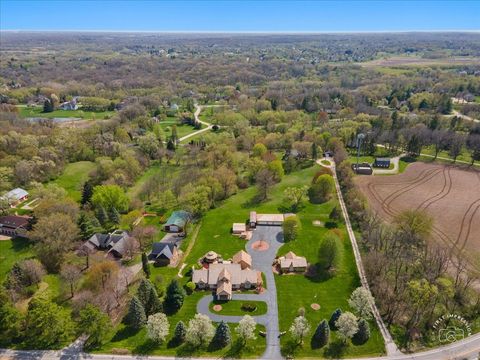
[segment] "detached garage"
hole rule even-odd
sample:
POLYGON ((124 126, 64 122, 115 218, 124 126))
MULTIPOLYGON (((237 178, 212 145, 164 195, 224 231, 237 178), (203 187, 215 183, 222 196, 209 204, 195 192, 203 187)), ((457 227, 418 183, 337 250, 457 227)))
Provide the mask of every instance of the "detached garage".
POLYGON ((174 211, 167 221, 163 226, 165 231, 168 232, 176 233, 183 232, 186 225, 188 221, 190 216, 188 212, 182 210, 180 211, 174 211))
POLYGON ((257 214, 256 212, 252 211, 250 214, 250 226, 253 228, 257 226, 265 225, 272 226, 283 226, 284 216, 283 214, 257 214))

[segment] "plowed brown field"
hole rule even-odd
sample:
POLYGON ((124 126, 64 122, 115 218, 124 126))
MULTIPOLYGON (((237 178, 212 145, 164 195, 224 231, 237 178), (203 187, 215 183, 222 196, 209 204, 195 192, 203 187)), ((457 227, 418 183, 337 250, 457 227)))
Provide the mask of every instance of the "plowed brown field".
POLYGON ((434 224, 432 237, 436 240, 444 243, 450 247, 453 255, 461 254, 469 259, 472 265, 477 265, 477 260, 480 256, 480 172, 476 170, 437 164, 430 164, 418 162, 410 165, 403 174, 391 176, 356 176, 356 182, 369 201, 371 208, 388 221, 399 212, 410 209, 423 209, 434 218, 434 224))

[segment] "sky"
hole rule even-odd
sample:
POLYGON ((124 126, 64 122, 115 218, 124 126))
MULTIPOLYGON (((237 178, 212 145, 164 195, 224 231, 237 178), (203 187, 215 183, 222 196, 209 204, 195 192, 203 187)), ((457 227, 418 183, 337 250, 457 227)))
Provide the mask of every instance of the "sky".
POLYGON ((462 1, 437 0, 433 1, 390 1, 386 0, 368 1, 256 1, 252 0, 236 1, 219 0, 215 1, 117 1, 109 1, 77 0, 73 1, 49 0, 26 1, 20 0, 0 0, 0 30, 75 30, 193 32, 335 32, 461 30, 480 30, 480 0, 462 1))

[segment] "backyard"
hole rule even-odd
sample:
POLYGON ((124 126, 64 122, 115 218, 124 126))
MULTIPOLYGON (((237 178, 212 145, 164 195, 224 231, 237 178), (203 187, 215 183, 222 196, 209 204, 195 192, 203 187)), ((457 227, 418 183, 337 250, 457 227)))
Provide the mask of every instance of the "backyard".
POLYGON ((71 163, 67 164, 62 174, 58 178, 53 181, 53 183, 58 185, 66 190, 69 197, 76 201, 80 201, 81 197, 81 193, 83 184, 88 180, 89 176, 89 172, 95 168, 95 163, 88 161, 78 161, 80 162, 71 163))
POLYGON ((27 118, 70 118, 93 119, 107 119, 113 116, 114 111, 104 111, 100 112, 84 111, 80 108, 77 110, 56 110, 47 113, 43 112, 43 107, 41 106, 29 107, 24 105, 22 106, 18 106, 21 116, 27 118))

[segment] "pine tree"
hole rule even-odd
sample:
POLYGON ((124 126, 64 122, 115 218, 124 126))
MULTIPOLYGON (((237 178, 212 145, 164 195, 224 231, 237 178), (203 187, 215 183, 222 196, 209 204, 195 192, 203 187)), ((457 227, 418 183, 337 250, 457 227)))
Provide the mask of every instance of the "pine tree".
POLYGON ((176 325, 174 332, 174 339, 179 343, 183 343, 185 339, 187 329, 183 321, 179 321, 176 325))
POLYGON ((181 287, 176 279, 175 279, 168 285, 165 300, 165 307, 169 312, 174 313, 178 311, 182 306, 184 301, 185 293, 184 289, 181 287))
POLYGON ((126 318, 127 322, 132 328, 136 330, 140 330, 146 323, 147 319, 146 318, 145 310, 142 304, 138 298, 135 295, 131 300, 126 318))
POLYGON ((93 194, 93 185, 91 181, 86 181, 83 186, 82 193, 81 204, 84 205, 89 202, 93 194))
POLYGON ((325 321, 325 319, 320 322, 313 336, 313 342, 314 346, 319 348, 324 346, 328 343, 330 334, 330 329, 326 319, 325 321))
POLYGON ((119 224, 120 222, 120 215, 118 211, 115 207, 113 207, 109 209, 108 218, 113 224, 119 224))
POLYGON ((213 345, 217 348, 223 348, 229 344, 230 344, 231 340, 231 335, 229 326, 223 321, 221 321, 216 330, 216 332, 213 339, 212 340, 213 345))
POLYGON ((54 110, 52 101, 48 99, 47 99, 44 101, 43 110, 44 113, 53 112, 53 110, 54 110))
POLYGON ((330 319, 329 322, 330 329, 335 330, 336 330, 336 321, 338 320, 342 313, 341 309, 337 308, 332 314, 330 319))
POLYGON ((318 156, 318 151, 317 146, 315 142, 313 142, 311 148, 312 156, 312 160, 316 160, 318 156))
POLYGON ((368 340, 370 336, 370 331, 368 322, 364 319, 360 319, 358 323, 358 329, 357 333, 353 336, 353 341, 360 344, 363 344, 368 341, 368 340))
POLYGON ((104 226, 107 224, 108 220, 108 215, 104 207, 102 206, 97 207, 96 216, 101 225, 104 226))
POLYGON ((144 253, 142 253, 142 266, 143 272, 144 272, 146 277, 149 278, 151 274, 150 266, 149 265, 147 255, 144 253))
POLYGON ((175 142, 171 139, 169 139, 167 143, 167 148, 168 150, 175 151, 175 142))
POLYGON ((149 280, 146 279, 142 279, 138 288, 136 296, 140 301, 145 309, 146 310, 152 289, 153 287, 149 280))
POLYGON ((147 301, 146 314, 147 316, 158 313, 163 311, 163 307, 162 302, 161 302, 155 289, 153 287, 151 292, 150 290, 150 292, 148 302, 147 301))

